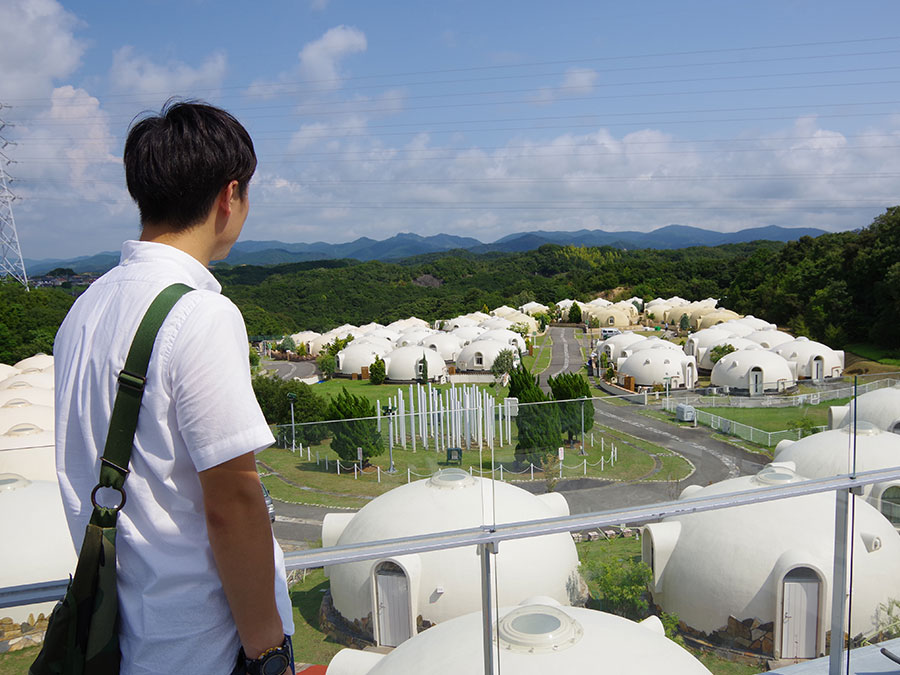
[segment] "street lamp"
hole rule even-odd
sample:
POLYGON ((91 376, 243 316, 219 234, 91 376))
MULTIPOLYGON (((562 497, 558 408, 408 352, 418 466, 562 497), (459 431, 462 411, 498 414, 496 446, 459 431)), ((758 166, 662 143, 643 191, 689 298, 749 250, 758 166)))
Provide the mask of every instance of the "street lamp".
POLYGON ((294 415, 294 404, 298 396, 292 392, 287 394, 287 398, 289 399, 291 408, 291 416, 292 438, 292 452, 296 452, 296 446, 294 415))

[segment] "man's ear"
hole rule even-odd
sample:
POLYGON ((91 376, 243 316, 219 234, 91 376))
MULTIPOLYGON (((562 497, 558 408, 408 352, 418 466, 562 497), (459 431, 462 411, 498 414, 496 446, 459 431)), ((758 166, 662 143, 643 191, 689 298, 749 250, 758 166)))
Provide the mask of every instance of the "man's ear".
POLYGON ((231 215, 233 204, 233 200, 239 199, 239 184, 237 180, 232 180, 221 191, 217 201, 220 209, 224 215, 231 215))

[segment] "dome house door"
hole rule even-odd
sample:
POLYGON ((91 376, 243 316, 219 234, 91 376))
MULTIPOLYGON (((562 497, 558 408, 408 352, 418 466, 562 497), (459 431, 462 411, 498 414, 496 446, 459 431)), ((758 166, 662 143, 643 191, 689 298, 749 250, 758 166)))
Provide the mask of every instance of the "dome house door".
POLYGON ((751 396, 763 394, 763 374, 761 369, 757 368, 753 368, 750 372, 749 392, 751 396))
POLYGON ((819 579, 815 572, 808 568, 797 568, 789 572, 784 579, 782 618, 782 639, 781 658, 814 658, 816 654, 819 611, 819 579))
POLYGON ((401 567, 393 562, 383 562, 376 567, 375 576, 376 598, 378 626, 378 645, 395 647, 411 637, 410 614, 409 580, 401 567))

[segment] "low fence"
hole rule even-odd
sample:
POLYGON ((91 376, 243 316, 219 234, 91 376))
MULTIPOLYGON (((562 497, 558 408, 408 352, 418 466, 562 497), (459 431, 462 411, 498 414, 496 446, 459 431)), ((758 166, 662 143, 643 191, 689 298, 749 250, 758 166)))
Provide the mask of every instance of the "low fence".
MULTIPOLYGON (((696 422, 719 432, 743 439, 764 447, 773 447, 783 440, 799 440, 804 433, 815 432, 826 430, 827 426, 820 426, 805 430, 793 429, 769 432, 720 416, 699 409, 695 409, 696 422)), ((683 403, 683 399, 675 400, 664 401, 662 408, 667 411, 674 414, 677 405, 683 403)))
POLYGON ((890 376, 855 386, 849 383, 844 386, 837 386, 833 383, 821 387, 816 392, 788 395, 736 396, 722 395, 704 396, 678 392, 676 402, 703 407, 730 407, 753 408, 788 407, 798 407, 806 405, 815 405, 826 401, 852 397, 879 389, 900 385, 900 377, 890 376))
MULTIPOLYGON (((432 473, 420 474, 409 468, 405 470, 386 470, 377 465, 362 468, 359 462, 346 463, 340 460, 321 457, 318 452, 313 453, 310 448, 301 446, 299 453, 310 461, 315 458, 317 465, 324 465, 325 470, 340 475, 353 475, 353 479, 374 480, 379 483, 391 480, 409 483, 414 479, 431 477, 432 473)), ((601 474, 609 467, 614 467, 618 459, 618 448, 612 444, 608 459, 605 455, 595 462, 588 462, 586 458, 572 465, 568 465, 561 461, 553 469, 554 474, 558 473, 558 478, 573 477, 587 477, 591 468, 591 475, 595 475, 597 466, 601 474)), ((483 470, 469 465, 468 470, 470 475, 488 476, 502 481, 519 480, 534 480, 536 472, 539 479, 548 477, 545 468, 530 463, 524 469, 514 470, 506 467, 499 462, 493 469, 483 470)))

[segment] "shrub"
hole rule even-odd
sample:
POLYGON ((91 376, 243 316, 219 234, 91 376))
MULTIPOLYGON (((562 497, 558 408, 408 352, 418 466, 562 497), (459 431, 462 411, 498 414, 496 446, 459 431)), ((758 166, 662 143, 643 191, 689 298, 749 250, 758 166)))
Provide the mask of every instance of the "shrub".
POLYGON ((371 384, 375 385, 379 385, 383 384, 386 378, 386 371, 385 362, 377 355, 375 360, 369 368, 369 379, 371 384))

